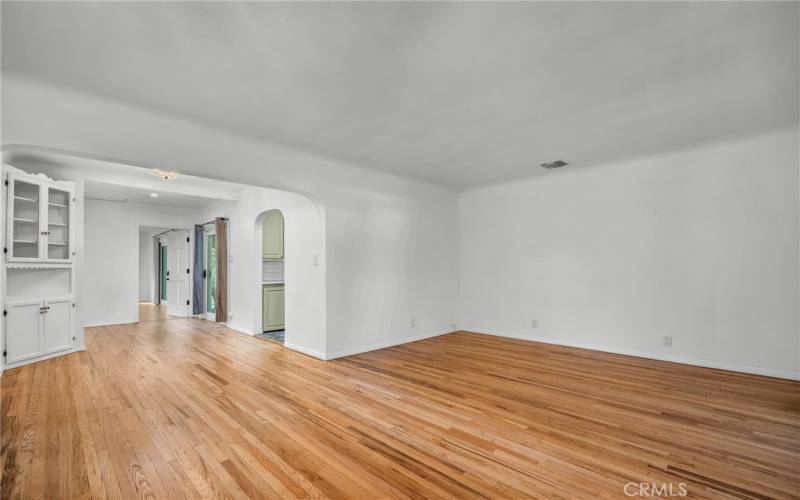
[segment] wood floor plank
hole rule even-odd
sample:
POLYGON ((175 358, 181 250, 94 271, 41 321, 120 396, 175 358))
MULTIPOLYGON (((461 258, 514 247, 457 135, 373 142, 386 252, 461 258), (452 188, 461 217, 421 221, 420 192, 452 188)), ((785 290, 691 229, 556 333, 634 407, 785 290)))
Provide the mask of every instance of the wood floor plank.
POLYGON ((86 329, 87 351, 6 371, 0 385, 0 498, 106 498, 566 498, 623 497, 625 483, 685 484, 692 498, 800 498, 800 383, 796 382, 462 332, 327 362, 290 351, 275 343, 244 336, 215 323, 194 319, 165 319, 161 310, 143 312, 144 323, 86 329))

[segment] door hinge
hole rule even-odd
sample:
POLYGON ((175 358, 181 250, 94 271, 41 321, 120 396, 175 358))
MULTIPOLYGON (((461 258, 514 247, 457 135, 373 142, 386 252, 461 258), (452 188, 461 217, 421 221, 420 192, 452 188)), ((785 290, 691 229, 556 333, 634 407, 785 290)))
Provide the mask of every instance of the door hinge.
POLYGON ((6 357, 7 356, 7 352, 5 349, 3 352, 3 357, 6 357))
POLYGON ((186 239, 187 244, 189 241, 190 243, 190 239, 188 236, 186 239))
POLYGON ((190 274, 190 270, 191 269, 187 268, 187 274, 190 274))
POLYGON ((76 307, 76 303, 72 303, 72 307, 75 308, 76 307))
POLYGON ((3 314, 4 317, 7 316, 7 310, 5 310, 4 309, 3 314))
POLYGON ((190 301, 188 299, 186 302, 186 305, 190 305, 190 301))
POLYGON ((4 253, 7 253, 8 251, 7 247, 4 247, 3 250, 4 253))
POLYGON ((202 272, 202 278, 205 279, 207 278, 207 272, 208 271, 204 270, 202 272))
POLYGON ((8 180, 4 180, 6 181, 4 182, 7 187, 9 185, 9 181, 8 180))

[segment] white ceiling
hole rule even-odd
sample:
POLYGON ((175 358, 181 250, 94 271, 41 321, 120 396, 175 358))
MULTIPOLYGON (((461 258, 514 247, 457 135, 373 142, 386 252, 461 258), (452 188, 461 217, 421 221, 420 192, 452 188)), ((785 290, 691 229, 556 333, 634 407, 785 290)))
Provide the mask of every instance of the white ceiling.
POLYGON ((667 3, 420 3, 56 2, 2 2, 2 70, 16 71, 72 87, 374 168, 431 180, 461 189, 540 173, 539 163, 557 159, 587 165, 756 133, 798 123, 798 2, 667 3))
POLYGON ((91 181, 85 181, 85 197, 89 199, 101 200, 132 204, 143 204, 175 208, 196 209, 204 208, 220 200, 217 199, 202 197, 167 191, 160 191, 140 188, 133 186, 91 181), (159 197, 151 197, 151 193, 157 194, 159 197))

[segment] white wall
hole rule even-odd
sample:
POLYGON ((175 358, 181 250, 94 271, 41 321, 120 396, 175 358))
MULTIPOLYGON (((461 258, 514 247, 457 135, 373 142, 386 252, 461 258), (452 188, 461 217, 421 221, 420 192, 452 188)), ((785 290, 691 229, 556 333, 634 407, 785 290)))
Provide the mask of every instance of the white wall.
POLYGON ((589 168, 567 167, 532 179, 463 192, 460 201, 461 237, 461 293, 460 316, 464 329, 788 377, 799 375, 798 316, 798 130, 794 129, 684 151, 589 168), (673 336, 672 348, 662 346, 662 336, 673 336), (530 327, 535 317, 539 328, 530 327))
POLYGON ((85 204, 84 255, 85 269, 80 279, 82 284, 78 297, 78 303, 82 308, 82 322, 87 326, 129 323, 138 321, 140 226, 160 226, 189 229, 201 219, 200 211, 90 200, 86 200, 85 204))
POLYGON ((324 245, 324 213, 306 198, 289 192, 258 188, 244 189, 238 201, 218 203, 206 209, 204 219, 210 220, 216 217, 228 217, 229 257, 228 326, 249 335, 261 333, 262 318, 261 313, 261 254, 262 226, 259 218, 265 211, 276 208, 283 212, 285 223, 285 296, 286 346, 322 358, 327 357, 325 345, 326 331, 325 279, 326 273, 324 245), (314 264, 314 254, 319 256, 317 265, 314 264))
POLYGON ((139 231, 139 301, 146 302, 153 302, 155 297, 154 250, 153 240, 152 236, 156 233, 152 231, 139 231))
POLYGON ((4 72, 2 92, 2 144, 23 144, 60 149, 125 160, 134 164, 166 167, 185 173, 299 193, 312 200, 324 218, 325 240, 319 244, 325 257, 326 315, 325 354, 335 356, 403 342, 414 338, 447 332, 456 321, 458 278, 458 227, 457 194, 449 189, 366 169, 138 108, 130 105, 47 85, 4 72), (416 319, 416 326, 411 328, 411 319, 416 319))

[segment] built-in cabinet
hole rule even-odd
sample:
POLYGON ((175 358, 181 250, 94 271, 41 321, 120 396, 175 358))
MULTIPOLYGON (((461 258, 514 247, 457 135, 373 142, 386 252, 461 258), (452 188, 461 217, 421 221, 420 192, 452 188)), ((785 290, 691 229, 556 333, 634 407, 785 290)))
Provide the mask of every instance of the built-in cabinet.
POLYGON ((283 284, 266 284, 262 286, 262 323, 263 331, 271 331, 284 329, 285 324, 284 313, 284 295, 285 288, 283 284))
POLYGON ((265 259, 282 259, 284 256, 284 221, 282 213, 278 210, 270 210, 264 216, 262 236, 262 257, 265 259))
POLYGON ((30 300, 10 301, 6 303, 6 362, 10 365, 36 358, 52 355, 64 351, 71 350, 73 346, 73 303, 70 297, 42 300, 34 299, 30 300))
POLYGON ((73 248, 71 225, 74 200, 74 189, 71 183, 54 181, 41 177, 18 173, 8 173, 6 181, 7 189, 7 242, 6 253, 8 262, 72 262, 73 248))
POLYGON ((73 260, 75 254, 74 229, 76 200, 74 183, 54 180, 40 174, 30 174, 4 164, 3 169, 6 214, 4 218, 5 229, 2 233, 5 258, 2 263, 3 337, 4 367, 13 367, 71 352, 75 349, 75 284, 76 278, 73 260))

